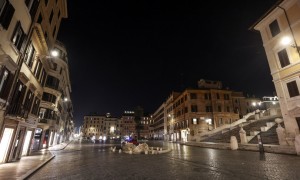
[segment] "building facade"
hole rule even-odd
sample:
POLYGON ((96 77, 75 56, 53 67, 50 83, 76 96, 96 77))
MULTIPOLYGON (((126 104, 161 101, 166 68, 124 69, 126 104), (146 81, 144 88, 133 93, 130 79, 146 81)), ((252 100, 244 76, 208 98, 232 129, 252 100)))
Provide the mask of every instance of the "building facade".
POLYGON ((54 59, 50 56, 50 52, 56 47, 66 52, 67 51, 56 42, 56 38, 62 18, 67 18, 67 8, 65 0, 58 1, 52 0, 26 0, 22 1, 10 0, 5 0, 0 2, 0 107, 0 163, 10 162, 18 160, 23 156, 29 155, 32 150, 38 150, 46 143, 45 147, 49 145, 50 134, 46 142, 46 128, 41 123, 49 127, 54 124, 56 132, 66 135, 61 137, 61 141, 67 137, 69 138, 74 125, 72 119, 72 107, 70 94, 71 90, 68 67, 67 63, 58 62, 64 60, 60 56, 54 59), (56 83, 64 90, 59 90, 48 87, 51 80, 51 76, 58 76, 62 81, 56 83), (51 101, 52 112, 45 113, 41 108, 51 101), (61 70, 55 70, 51 69, 50 61, 54 61, 61 70), (64 105, 59 105, 64 97, 69 99, 69 103, 64 105), (51 120, 56 115, 55 123, 51 120), (50 120, 47 118, 51 116, 50 120))
POLYGON ((114 117, 109 114, 111 113, 106 113, 105 115, 93 114, 84 116, 84 121, 83 126, 81 130, 82 132, 82 136, 93 140, 100 140, 119 139, 122 131, 121 132, 120 126, 121 122, 120 118, 114 117))
POLYGON ((241 92, 237 92, 222 88, 222 82, 218 81, 213 81, 201 79, 198 83, 198 88, 192 89, 187 89, 180 93, 178 92, 172 92, 165 102, 151 115, 151 135, 160 139, 175 141, 187 141, 194 140, 198 134, 217 128, 225 124, 229 124, 234 122, 247 113, 246 103, 246 99, 241 92))
POLYGON ((300 0, 280 0, 253 25, 250 29, 259 31, 261 36, 267 57, 276 92, 280 105, 285 127, 285 137, 287 144, 294 145, 295 136, 299 134, 300 122, 300 50, 299 46, 300 42, 300 0))

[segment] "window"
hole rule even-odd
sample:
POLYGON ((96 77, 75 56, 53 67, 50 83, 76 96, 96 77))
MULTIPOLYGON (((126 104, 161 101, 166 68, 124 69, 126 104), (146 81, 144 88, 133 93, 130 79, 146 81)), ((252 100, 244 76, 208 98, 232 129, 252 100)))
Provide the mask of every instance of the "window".
POLYGON ((34 58, 35 50, 32 43, 30 43, 29 47, 27 49, 25 54, 24 61, 27 66, 31 68, 32 67, 34 58))
POLYGON ((47 78, 46 82, 46 86, 51 88, 58 89, 59 83, 59 79, 56 78, 52 76, 48 75, 47 78))
POLYGON ((222 125, 223 123, 223 119, 221 117, 219 120, 219 125, 222 125))
POLYGON ((206 99, 210 100, 211 98, 211 94, 207 93, 205 93, 205 99, 206 99))
POLYGON ((191 105, 191 112, 198 112, 197 107, 197 105, 191 105))
POLYGON ((227 106, 227 112, 230 112, 230 108, 231 107, 227 106))
POLYGON ((299 89, 298 89, 296 81, 292 81, 292 82, 287 83, 288 93, 289 91, 290 98, 297 96, 299 96, 299 89))
POLYGON ((39 100, 36 96, 35 98, 32 109, 31 113, 37 115, 38 115, 38 110, 40 103, 40 98, 39 100))
MULTIPOLYGON (((224 94, 224 100, 229 100, 229 94, 224 94)), ((237 100, 236 99, 236 101, 237 101, 237 100)))
POLYGON ((3 28, 7 30, 10 24, 12 18, 15 11, 15 10, 11 3, 7 0, 1 0, 0 3, 0 24, 3 28))
POLYGON ((16 88, 13 94, 13 98, 11 102, 12 102, 9 110, 9 114, 23 115, 22 112, 22 103, 24 99, 24 96, 26 91, 26 87, 19 79, 16 86, 16 88))
POLYGON ((47 74, 46 73, 45 69, 43 68, 40 80, 42 86, 44 86, 47 74))
POLYGON ((48 4, 48 0, 45 0, 45 6, 49 5, 48 4))
POLYGON ((206 106, 206 112, 212 112, 212 106, 206 106))
POLYGON ((35 79, 39 79, 42 67, 42 64, 39 58, 38 60, 35 67, 34 72, 34 76, 37 78, 35 79))
POLYGON ((277 36, 276 35, 280 33, 280 30, 277 20, 274 20, 269 26, 272 36, 273 37, 277 36))
POLYGON ((282 68, 288 66, 290 64, 289 59, 287 54, 286 49, 284 49, 278 52, 278 57, 282 68))
POLYGON ((15 29, 13 35, 11 39, 12 42, 19 51, 20 51, 23 44, 25 38, 25 34, 21 26, 21 23, 18 21, 15 27, 15 29))
POLYGON ((219 98, 220 100, 220 96, 219 93, 216 94, 218 100, 219 98))
POLYGON ((2 67, 0 73, 0 98, 5 99, 7 99, 7 97, 9 93, 11 85, 13 80, 13 76, 9 70, 8 72, 8 69, 4 67, 2 67))
POLYGON ((39 118, 44 119, 56 119, 57 117, 56 113, 54 113, 56 112, 50 109, 44 108, 40 108, 39 117, 39 118))
POLYGON ((24 105, 24 109, 30 111, 32 105, 33 99, 33 93, 29 90, 28 90, 25 100, 24 105))
POLYGON ((222 109, 220 105, 218 107, 218 112, 222 112, 222 109))
POLYGON ((193 118, 192 121, 193 124, 198 124, 198 122, 197 118, 193 118))
POLYGON ((25 0, 25 3, 28 9, 32 19, 33 19, 37 9, 38 8, 39 0, 25 0))
POLYGON ((42 98, 42 100, 49 102, 55 103, 56 101, 56 96, 52 94, 45 92, 44 91, 42 98))
POLYGON ((190 96, 191 99, 197 99, 197 94, 193 93, 191 93, 190 96))

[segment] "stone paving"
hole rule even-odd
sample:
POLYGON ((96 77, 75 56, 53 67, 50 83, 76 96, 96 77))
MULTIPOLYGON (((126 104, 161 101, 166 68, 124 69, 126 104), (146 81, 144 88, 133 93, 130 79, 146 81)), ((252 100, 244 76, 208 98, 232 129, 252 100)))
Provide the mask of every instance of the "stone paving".
POLYGON ((44 165, 56 156, 50 151, 54 152, 56 151, 63 150, 70 142, 68 143, 63 143, 50 147, 47 149, 39 150, 41 151, 32 152, 30 156, 26 156, 22 157, 19 161, 1 164, 0 165, 0 180, 13 180, 18 179, 22 180, 25 179, 44 165))
POLYGON ((143 179, 155 180, 194 179, 213 179, 236 180, 245 179, 256 180, 260 179, 277 180, 296 180, 300 179, 300 174, 299 170, 300 164, 300 156, 269 153, 262 153, 250 151, 226 150, 204 148, 182 145, 175 143, 162 143, 163 146, 167 146, 173 150, 171 152, 156 155, 132 154, 113 152, 109 149, 115 144, 92 144, 86 143, 84 144, 76 142, 69 145, 62 151, 58 151, 54 152, 56 157, 27 179, 32 180, 55 179, 63 180, 68 179, 84 180, 103 179, 107 180, 112 179, 120 180, 143 179))
POLYGON ((65 143, 48 149, 52 150, 41 151, 37 152, 31 156, 23 157, 20 161, 12 163, 0 164, 0 180, 21 179, 80 179, 163 179, 245 179, 279 179, 296 180, 300 179, 300 173, 297 168, 300 167, 300 156, 269 153, 263 153, 247 151, 236 151, 194 147, 198 145, 187 146, 184 144, 155 141, 153 146, 162 147, 170 151, 162 154, 149 155, 143 154, 131 154, 112 152, 110 148, 116 146, 116 144, 100 144, 73 142, 70 145, 65 143))

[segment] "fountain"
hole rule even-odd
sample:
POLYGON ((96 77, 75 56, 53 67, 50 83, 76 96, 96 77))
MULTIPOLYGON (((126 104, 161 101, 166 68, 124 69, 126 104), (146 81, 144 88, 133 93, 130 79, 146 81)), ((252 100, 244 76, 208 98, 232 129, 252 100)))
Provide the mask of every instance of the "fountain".
MULTIPOLYGON (((164 153, 169 152, 172 150, 170 149, 164 149, 161 147, 148 147, 150 146, 146 143, 141 143, 137 145, 136 145, 132 143, 125 143, 127 144, 123 144, 121 149, 123 149, 118 153, 125 152, 123 153, 134 154, 160 154, 164 153)), ((115 148, 116 147, 110 149, 114 152, 115 148)))

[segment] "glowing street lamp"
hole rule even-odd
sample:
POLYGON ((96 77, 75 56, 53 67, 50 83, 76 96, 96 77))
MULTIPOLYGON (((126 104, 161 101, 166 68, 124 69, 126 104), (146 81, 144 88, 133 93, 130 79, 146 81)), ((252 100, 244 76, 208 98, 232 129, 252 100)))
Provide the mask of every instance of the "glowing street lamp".
POLYGON ((56 57, 59 55, 58 51, 56 50, 52 50, 51 52, 51 56, 56 57))
POLYGON ((291 45, 292 43, 292 39, 288 36, 284 36, 281 40, 281 44, 285 46, 287 45, 291 45))

